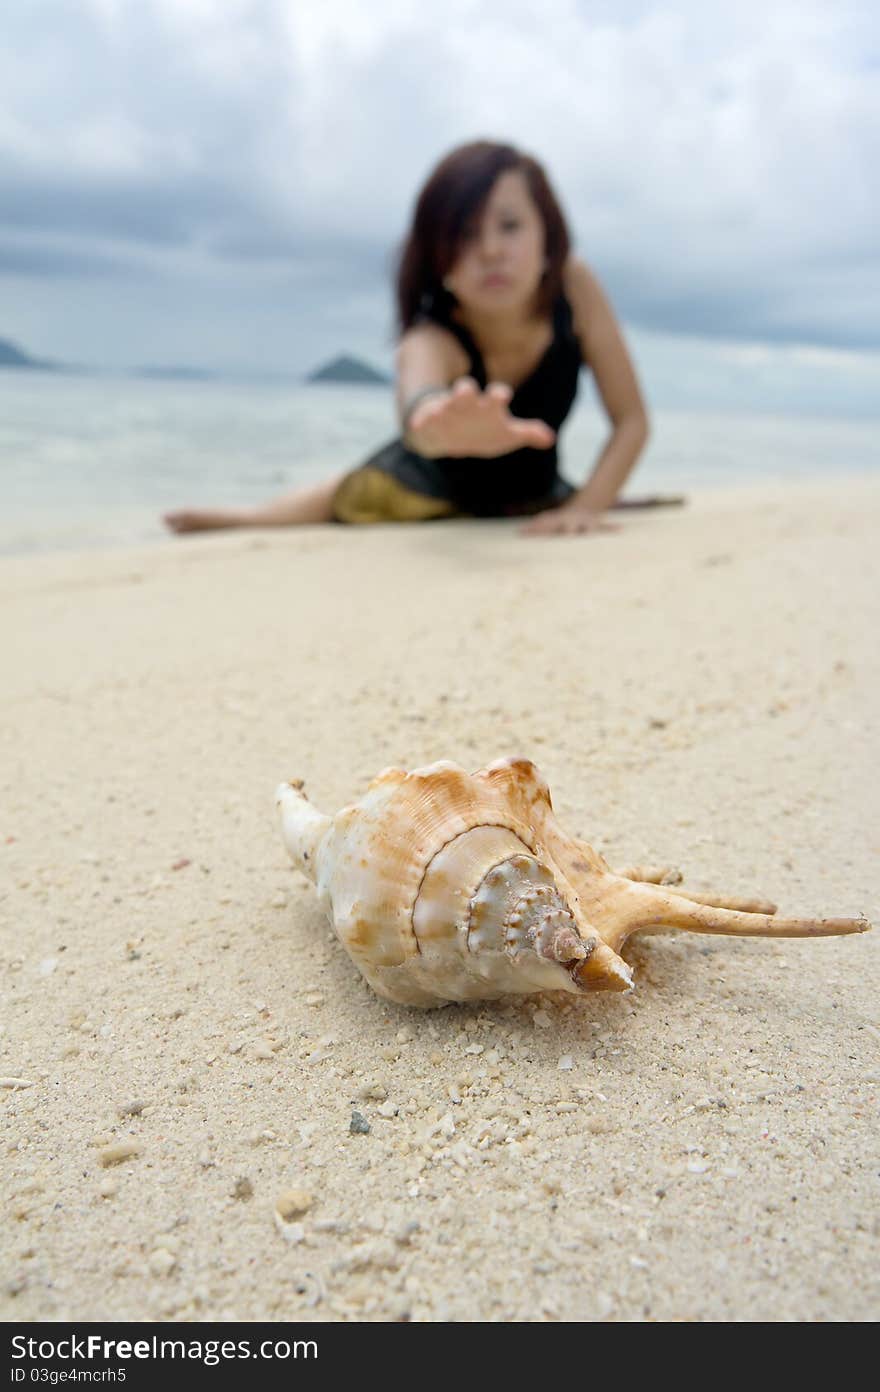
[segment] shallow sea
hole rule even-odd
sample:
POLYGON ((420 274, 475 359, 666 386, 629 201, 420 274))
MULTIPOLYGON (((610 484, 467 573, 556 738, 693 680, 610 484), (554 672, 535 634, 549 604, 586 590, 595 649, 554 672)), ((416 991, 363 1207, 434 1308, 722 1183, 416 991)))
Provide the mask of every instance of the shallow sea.
MULTIPOLYGON (((0 371, 0 554, 143 543, 166 535, 160 521, 162 511, 181 506, 246 504, 353 467, 396 434, 390 388, 275 383, 179 382, 15 372, 0 371)), ((880 470, 880 426, 877 421, 653 410, 651 441, 629 486, 629 493, 682 492, 786 480, 816 480, 880 470)), ((585 391, 563 430, 559 446, 563 472, 577 485, 588 474, 608 427, 589 390, 585 391)))

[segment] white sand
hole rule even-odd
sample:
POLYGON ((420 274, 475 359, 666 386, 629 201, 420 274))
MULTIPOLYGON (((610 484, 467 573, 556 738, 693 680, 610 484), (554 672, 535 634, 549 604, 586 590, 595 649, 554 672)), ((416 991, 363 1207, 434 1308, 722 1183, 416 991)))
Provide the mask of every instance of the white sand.
POLYGON ((878 1313, 877 1125, 880 934, 814 942, 652 937, 628 949, 638 984, 633 996, 538 997, 424 1014, 387 1005, 367 991, 282 849, 272 798, 277 781, 296 774, 328 812, 359 794, 379 768, 452 758, 473 769, 508 753, 531 755, 549 779, 560 821, 616 862, 678 863, 694 888, 764 893, 790 913, 877 917, 878 483, 865 481, 701 497, 684 511, 626 516, 616 537, 522 540, 508 523, 214 535, 131 552, 11 559, 0 564, 4 640, 1 1074, 31 1085, 1 1088, 4 1225, 0 1314, 7 1319, 868 1320, 878 1313), (306 1190, 312 1203, 281 1232, 272 1212, 287 1190, 306 1190), (101 1148, 128 1143, 138 1154, 104 1168, 101 1148), (370 1134, 350 1134, 353 1105, 369 1120, 370 1134))

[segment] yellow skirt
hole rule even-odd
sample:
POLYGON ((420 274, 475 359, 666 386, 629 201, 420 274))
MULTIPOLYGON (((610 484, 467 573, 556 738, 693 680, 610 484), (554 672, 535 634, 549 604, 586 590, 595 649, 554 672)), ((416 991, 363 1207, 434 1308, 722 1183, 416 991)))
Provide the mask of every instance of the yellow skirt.
POLYGON ((389 474, 380 469, 365 464, 348 475, 339 484, 332 502, 334 519, 340 522, 360 525, 377 523, 422 521, 462 516, 450 501, 421 494, 404 486, 389 474))

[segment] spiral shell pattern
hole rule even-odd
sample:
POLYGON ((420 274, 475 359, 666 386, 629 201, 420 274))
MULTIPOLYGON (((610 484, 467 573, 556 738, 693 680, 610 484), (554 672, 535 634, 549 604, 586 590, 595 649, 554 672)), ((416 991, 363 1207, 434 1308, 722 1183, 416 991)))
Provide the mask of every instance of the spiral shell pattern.
POLYGON ((587 925, 579 923, 578 894, 551 851, 555 839, 568 843, 554 823, 548 787, 534 765, 525 760, 503 760, 473 775, 446 761, 412 772, 392 768, 377 776, 360 802, 342 809, 315 843, 314 863, 307 866, 346 949, 377 993, 401 1003, 426 1005, 550 989, 581 991, 589 982, 573 976, 599 944, 587 925))

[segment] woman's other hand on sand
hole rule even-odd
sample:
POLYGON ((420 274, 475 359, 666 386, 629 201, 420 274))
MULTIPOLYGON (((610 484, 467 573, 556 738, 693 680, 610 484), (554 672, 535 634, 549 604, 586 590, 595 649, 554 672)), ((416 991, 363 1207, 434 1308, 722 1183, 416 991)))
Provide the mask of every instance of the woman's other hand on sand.
POLYGON ((491 382, 482 393, 473 377, 461 377, 448 392, 428 397, 415 408, 407 424, 407 440, 417 452, 436 457, 496 457, 524 447, 544 449, 552 447, 556 439, 555 433, 545 422, 535 419, 521 419, 511 414, 507 408, 514 392, 507 384, 491 382))
POLYGON ((530 536, 551 535, 579 535, 591 533, 602 533, 620 531, 619 525, 608 521, 603 513, 593 511, 573 503, 568 503, 537 514, 519 530, 522 535, 530 536))

